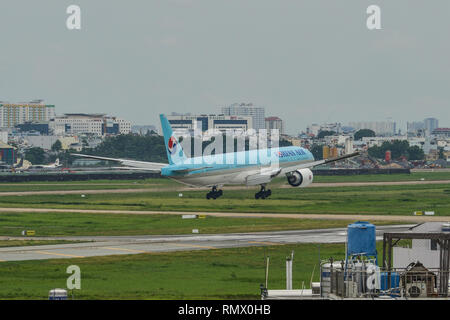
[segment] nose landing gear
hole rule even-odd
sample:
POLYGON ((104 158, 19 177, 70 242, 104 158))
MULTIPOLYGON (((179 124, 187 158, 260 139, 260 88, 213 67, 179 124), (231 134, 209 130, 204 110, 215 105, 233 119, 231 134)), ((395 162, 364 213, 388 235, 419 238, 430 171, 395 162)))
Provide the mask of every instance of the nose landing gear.
POLYGON ((255 199, 263 199, 267 198, 271 195, 271 191, 270 189, 266 190, 265 185, 261 185, 261 190, 255 194, 255 199))
POLYGON ((211 192, 207 193, 206 198, 207 200, 211 199, 211 198, 215 200, 217 198, 223 195, 223 191, 221 190, 217 190, 217 187, 215 186, 213 187, 211 192))

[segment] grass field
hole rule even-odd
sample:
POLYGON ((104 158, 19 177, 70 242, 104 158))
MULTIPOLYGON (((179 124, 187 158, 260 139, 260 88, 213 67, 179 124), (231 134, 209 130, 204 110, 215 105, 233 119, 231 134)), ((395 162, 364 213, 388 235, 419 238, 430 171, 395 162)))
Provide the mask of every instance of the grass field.
POLYGON ((84 197, 77 195, 43 195, 9 196, 0 197, 0 207, 59 208, 86 209, 111 209, 204 212, 242 212, 339 214, 411 215, 413 211, 422 210, 435 211, 436 215, 450 216, 450 184, 432 184, 428 185, 398 185, 347 187, 297 188, 272 188, 272 196, 265 200, 254 200, 254 189, 232 190, 224 190, 224 196, 216 200, 205 200, 205 191, 185 191, 182 198, 178 197, 178 191, 169 191, 141 193, 131 193, 91 194, 84 197))
POLYGON ((0 240, 0 247, 16 247, 27 246, 42 245, 46 245, 63 244, 76 243, 76 241, 55 240, 0 240))
MULTIPOLYGON (((45 182, 38 181, 34 182, 10 183, 8 182, 0 183, 0 192, 39 191, 64 190, 87 190, 110 189, 122 189, 149 188, 149 190, 164 189, 181 189, 186 187, 169 179, 162 178, 160 179, 124 180, 99 180, 77 181, 45 182)), ((362 175, 340 176, 314 176, 314 183, 361 182, 384 182, 407 181, 419 181, 422 179, 429 181, 450 180, 450 172, 414 172, 410 174, 382 174, 362 175)), ((270 186, 275 187, 282 185, 287 185, 285 176, 273 180, 270 186)))
MULTIPOLYGON (((308 288, 314 268, 314 280, 318 280, 318 244, 301 244, 266 247, 257 247, 179 252, 114 256, 74 259, 62 259, 0 263, 0 299, 47 299, 49 289, 66 288, 66 268, 71 265, 78 265, 81 270, 81 290, 75 293, 75 299, 260 299, 259 285, 265 281, 265 255, 270 255, 269 289, 285 289, 285 259, 294 249, 293 287, 299 289, 303 281, 308 288)), ((320 252, 321 258, 343 258, 344 244, 321 244, 320 252)))
MULTIPOLYGON (((331 220, 285 219, 261 218, 230 218, 208 217, 201 219, 183 219, 179 216, 147 215, 132 215, 69 213, 0 213, 0 236, 19 236, 22 230, 34 230, 37 236, 92 236, 147 235, 191 234, 193 229, 199 229, 199 233, 206 234, 241 232, 250 232, 284 230, 298 230, 345 227, 353 221, 331 220)), ((387 224, 378 221, 376 225, 387 224)))
MULTIPOLYGON (((49 289, 65 288, 68 275, 65 270, 71 265, 78 265, 81 270, 81 290, 75 292, 75 299, 240 299, 261 299, 259 286, 265 282, 265 257, 270 256, 268 289, 285 289, 285 260, 294 250, 293 277, 293 289, 309 288, 311 279, 319 282, 319 260, 328 260, 331 256, 335 261, 344 258, 345 244, 298 244, 273 246, 176 252, 97 257, 74 259, 58 259, 34 261, 8 262, 0 262, 0 299, 47 299, 49 289)), ((377 242, 379 259, 382 255, 382 242, 377 242)))
MULTIPOLYGON (((319 244, 298 244, 263 247, 256 247, 96 257, 76 259, 63 259, 11 262, 0 262, 0 299, 47 299, 49 289, 66 287, 67 267, 74 264, 81 268, 82 290, 75 293, 75 299, 260 299, 259 285, 264 282, 265 255, 270 255, 269 289, 283 289, 285 285, 285 259, 293 250, 295 254, 293 272, 294 288, 300 289, 303 281, 308 288, 314 270, 313 282, 318 280, 319 244)), ((225 190, 223 197, 214 201, 205 199, 205 191, 184 191, 182 198, 178 197, 178 191, 173 187, 179 185, 167 179, 153 179, 141 181, 114 181, 107 186, 113 188, 145 187, 152 188, 151 192, 142 193, 92 194, 83 198, 79 195, 36 195, 0 197, 0 207, 146 210, 244 212, 306 213, 411 215, 415 210, 433 210, 438 215, 450 215, 450 184, 351 187, 293 188, 277 188, 286 181, 278 180, 271 187, 273 194, 270 199, 257 201, 253 197, 255 189, 225 190)), ((179 216, 69 213, 24 213, 0 213, 0 235, 18 236, 23 229, 34 229, 37 236, 114 235, 172 234, 189 234, 195 227, 202 233, 215 233, 343 227, 354 221, 259 218, 229 218, 207 217, 203 219, 183 219, 179 216)), ((345 244, 320 244, 320 258, 343 258, 345 244)), ((105 189, 105 181, 63 183, 66 188, 92 188, 105 189)), ((51 190, 62 190, 59 183, 21 184, 21 187, 51 190)), ((351 177, 324 177, 323 182, 336 182, 363 181, 351 177)), ((39 244, 27 242, 8 242, 14 245, 39 244)), ((11 191, 10 186, 0 184, 1 191, 11 191)), ((0 241, 0 246, 9 244, 0 241)), ((381 255, 380 242, 377 247, 381 255)))

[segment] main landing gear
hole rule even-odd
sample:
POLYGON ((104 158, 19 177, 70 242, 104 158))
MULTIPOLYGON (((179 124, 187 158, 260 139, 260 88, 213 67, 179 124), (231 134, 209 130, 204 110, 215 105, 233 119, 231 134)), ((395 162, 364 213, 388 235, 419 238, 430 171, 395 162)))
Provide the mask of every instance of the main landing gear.
POLYGON ((255 194, 255 199, 259 199, 259 198, 263 199, 267 198, 271 195, 271 191, 270 189, 266 190, 265 185, 261 185, 261 190, 255 194))
POLYGON ((207 193, 206 198, 207 200, 208 198, 208 200, 212 198, 213 199, 215 199, 223 195, 223 191, 221 190, 217 190, 217 187, 215 186, 213 187, 211 192, 207 193))

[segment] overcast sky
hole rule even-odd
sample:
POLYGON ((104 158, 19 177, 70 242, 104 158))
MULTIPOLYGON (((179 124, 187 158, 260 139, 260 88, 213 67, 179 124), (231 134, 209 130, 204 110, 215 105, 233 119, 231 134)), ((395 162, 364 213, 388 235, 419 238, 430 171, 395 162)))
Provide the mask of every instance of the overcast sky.
POLYGON ((275 115, 285 119, 288 133, 297 133, 311 123, 384 120, 392 119, 406 129, 406 121, 422 120, 426 117, 438 117, 441 126, 450 126, 450 2, 446 0, 423 1, 417 0, 343 0, 339 1, 305 0, 135 0, 128 1, 86 0, 2 0, 0 4, 0 100, 16 102, 39 98, 56 105, 56 113, 75 112, 101 112, 119 116, 138 124, 158 124, 158 114, 172 112, 219 113, 219 106, 239 102, 249 102, 266 107, 266 116, 275 115), (372 4, 380 5, 382 30, 369 31, 366 26, 366 8, 372 4), (70 31, 66 27, 66 8, 72 4, 81 6, 81 30, 70 31))

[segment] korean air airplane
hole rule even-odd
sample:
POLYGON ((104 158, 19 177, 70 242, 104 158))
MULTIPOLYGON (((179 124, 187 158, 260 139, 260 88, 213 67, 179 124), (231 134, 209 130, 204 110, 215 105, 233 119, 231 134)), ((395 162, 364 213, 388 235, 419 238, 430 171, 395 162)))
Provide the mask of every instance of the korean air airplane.
POLYGON ((167 155, 169 164, 103 157, 79 154, 72 154, 83 157, 117 162, 124 166, 116 168, 124 169, 143 170, 162 173, 161 175, 193 187, 211 187, 211 191, 206 195, 206 199, 215 199, 222 196, 223 192, 220 188, 225 185, 260 185, 262 189, 254 195, 256 199, 265 199, 271 195, 271 190, 265 187, 276 177, 285 175, 289 184, 294 187, 306 187, 312 183, 313 179, 312 167, 352 157, 357 156, 358 152, 330 159, 316 161, 310 151, 304 148, 291 146, 287 147, 260 149, 188 158, 185 154, 165 115, 160 115, 167 155))

